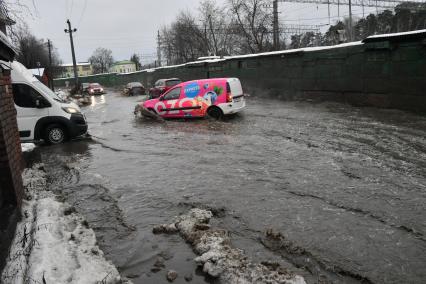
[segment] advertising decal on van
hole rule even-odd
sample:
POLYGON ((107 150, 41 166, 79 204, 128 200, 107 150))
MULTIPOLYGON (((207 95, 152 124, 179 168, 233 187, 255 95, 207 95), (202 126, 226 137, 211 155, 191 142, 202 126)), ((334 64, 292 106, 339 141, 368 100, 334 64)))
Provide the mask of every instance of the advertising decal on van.
POLYGON ((220 116, 224 114, 236 113, 245 107, 241 85, 237 78, 221 78, 217 79, 207 79, 185 82, 178 85, 171 89, 160 97, 156 99, 147 100, 139 106, 146 110, 150 110, 161 116, 166 118, 170 117, 202 117, 210 113, 214 109, 216 114, 220 116), (240 99, 233 101, 232 96, 240 97, 240 99), (230 91, 234 88, 235 95, 230 91))

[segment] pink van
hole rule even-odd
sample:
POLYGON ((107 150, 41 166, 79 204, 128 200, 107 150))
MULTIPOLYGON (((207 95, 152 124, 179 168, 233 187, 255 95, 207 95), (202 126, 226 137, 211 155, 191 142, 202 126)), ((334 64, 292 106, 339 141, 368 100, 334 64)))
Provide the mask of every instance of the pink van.
POLYGON ((169 90, 158 98, 145 101, 138 106, 144 109, 155 113, 165 118, 182 118, 211 116, 215 118, 219 118, 225 115, 236 113, 245 108, 245 99, 240 81, 236 78, 216 78, 212 79, 197 80, 180 83, 169 90))

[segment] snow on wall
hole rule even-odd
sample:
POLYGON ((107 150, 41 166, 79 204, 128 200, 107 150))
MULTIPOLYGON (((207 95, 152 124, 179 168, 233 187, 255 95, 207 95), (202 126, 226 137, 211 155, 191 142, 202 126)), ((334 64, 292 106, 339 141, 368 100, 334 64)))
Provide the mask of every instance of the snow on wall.
POLYGON ((418 30, 406 32, 394 33, 386 34, 382 34, 370 36, 365 39, 378 38, 385 38, 392 37, 403 36, 417 34, 426 33, 426 29, 422 29, 424 30, 418 30))

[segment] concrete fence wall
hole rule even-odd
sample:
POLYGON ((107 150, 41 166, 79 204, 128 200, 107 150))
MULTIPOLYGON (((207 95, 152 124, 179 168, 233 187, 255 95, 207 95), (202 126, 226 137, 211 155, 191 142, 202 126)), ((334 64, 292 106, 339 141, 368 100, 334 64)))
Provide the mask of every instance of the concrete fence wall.
MULTIPOLYGON (((215 62, 196 62, 174 67, 161 68, 129 74, 110 74, 80 78, 82 82, 98 82, 107 86, 118 86, 134 81, 139 81, 149 87, 158 79, 163 78, 178 77, 183 80, 189 80, 216 77, 238 77, 242 81, 244 89, 254 95, 270 95, 290 99, 308 98, 313 99, 330 99, 360 105, 369 105, 388 108, 394 108, 426 112, 426 32, 407 36, 385 37, 371 40, 367 39, 362 43, 358 43, 327 48, 312 48, 264 54, 255 56, 241 56, 215 62)), ((63 86, 66 79, 55 80, 56 85, 63 86)))

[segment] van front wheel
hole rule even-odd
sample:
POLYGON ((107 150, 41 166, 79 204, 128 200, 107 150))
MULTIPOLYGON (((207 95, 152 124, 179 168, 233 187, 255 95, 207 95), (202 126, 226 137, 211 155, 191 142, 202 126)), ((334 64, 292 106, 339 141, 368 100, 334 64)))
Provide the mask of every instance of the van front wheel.
POLYGON ((54 124, 48 126, 45 131, 44 139, 45 143, 50 144, 48 145, 55 144, 59 144, 67 140, 67 134, 65 130, 61 125, 54 124))
POLYGON ((221 119, 223 116, 223 112, 219 107, 213 106, 211 107, 207 110, 207 114, 211 117, 215 119, 221 119))

